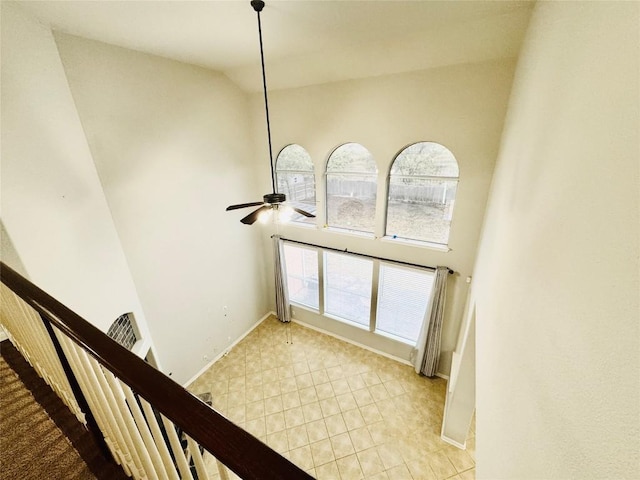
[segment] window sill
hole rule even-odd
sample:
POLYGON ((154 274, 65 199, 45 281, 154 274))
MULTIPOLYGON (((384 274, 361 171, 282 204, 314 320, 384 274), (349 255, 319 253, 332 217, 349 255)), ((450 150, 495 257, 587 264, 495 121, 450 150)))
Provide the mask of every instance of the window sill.
POLYGON ((416 342, 407 339, 393 334, 376 329, 373 333, 382 337, 388 338, 390 339, 409 346, 414 347, 416 346, 416 342))
POLYGON ((338 316, 325 312, 322 315, 330 319, 349 325, 367 332, 370 332, 369 327, 368 325, 364 325, 360 323, 347 319, 338 316))
POLYGON ((407 245, 430 249, 442 252, 448 252, 452 250, 446 245, 423 241, 413 240, 402 238, 395 238, 391 236, 385 236, 381 238, 381 242, 386 242, 407 245))
POLYGON ((283 222, 278 222, 278 225, 283 226, 292 226, 304 228, 309 229, 317 229, 317 227, 316 223, 310 223, 294 221, 287 221, 283 222))
MULTIPOLYGON (((376 329, 375 331, 371 332, 369 326, 325 312, 321 314, 318 310, 310 306, 291 301, 291 307, 308 311, 322 316, 331 320, 345 324, 371 334, 389 339, 414 348, 416 347, 416 342, 393 334, 376 329)), ((296 317, 296 313, 292 311, 292 317, 296 317)))
POLYGON ((289 303, 290 303, 291 311, 292 316, 295 315, 294 308, 305 310, 312 312, 316 314, 320 314, 319 309, 313 306, 301 303, 294 300, 290 300, 289 303))
POLYGON ((324 230, 334 233, 354 236, 362 238, 376 239, 373 233, 359 231, 336 227, 324 226, 324 230))

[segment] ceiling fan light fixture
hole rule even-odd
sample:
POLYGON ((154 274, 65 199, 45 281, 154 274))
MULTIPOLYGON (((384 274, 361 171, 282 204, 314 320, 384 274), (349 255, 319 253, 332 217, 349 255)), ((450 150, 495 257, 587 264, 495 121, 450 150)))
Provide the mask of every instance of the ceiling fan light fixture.
MULTIPOLYGON (((263 0, 251 0, 250 4, 257 14, 260 51, 265 109, 270 165, 272 188, 272 193, 263 195, 263 202, 253 202, 241 204, 231 205, 226 208, 227 211, 254 206, 260 207, 245 217, 241 219, 241 223, 251 225, 260 219, 261 223, 266 223, 272 216, 273 209, 278 210, 279 206, 286 201, 286 195, 282 193, 276 193, 276 187, 275 172, 273 159, 269 112, 265 69, 261 22, 260 13, 266 4, 263 0), (262 222, 263 217, 268 219, 262 222)), ((315 217, 315 215, 297 208, 292 207, 288 207, 292 212, 296 212, 307 217, 315 217)))
POLYGON ((282 203, 286 201, 286 196, 285 194, 277 193, 270 193, 272 194, 267 194, 263 196, 263 199, 264 203, 272 204, 273 205, 277 205, 282 203))
POLYGON ((274 210, 273 209, 269 209, 261 212, 258 216, 258 221, 262 224, 268 224, 271 219, 273 215, 274 210))
POLYGON ((278 222, 281 223, 288 223, 291 219, 293 215, 295 212, 293 208, 287 205, 280 205, 278 209, 278 222))

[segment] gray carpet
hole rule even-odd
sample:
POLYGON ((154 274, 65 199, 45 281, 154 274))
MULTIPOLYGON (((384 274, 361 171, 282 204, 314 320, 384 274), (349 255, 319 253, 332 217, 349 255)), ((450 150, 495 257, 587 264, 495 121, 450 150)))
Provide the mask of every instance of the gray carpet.
POLYGON ((128 479, 121 468, 110 459, 106 459, 98 448, 94 438, 75 417, 51 389, 36 373, 9 341, 0 343, 0 476, 1 480, 18 479, 83 479, 128 479))

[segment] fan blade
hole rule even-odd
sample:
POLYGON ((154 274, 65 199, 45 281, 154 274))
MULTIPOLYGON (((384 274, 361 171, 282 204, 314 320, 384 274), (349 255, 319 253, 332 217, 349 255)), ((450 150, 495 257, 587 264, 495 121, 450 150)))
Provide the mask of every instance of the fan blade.
POLYGON ((250 203, 239 204, 228 206, 226 209, 226 211, 234 210, 249 207, 263 205, 264 202, 252 202, 250 203))
POLYGON ((314 218, 316 217, 315 215, 305 211, 298 208, 292 207, 294 211, 300 214, 310 218, 314 218))
POLYGON ((257 209, 242 219, 241 220, 242 224, 252 225, 258 218, 260 214, 264 211, 271 209, 273 207, 270 205, 263 205, 263 206, 257 209))

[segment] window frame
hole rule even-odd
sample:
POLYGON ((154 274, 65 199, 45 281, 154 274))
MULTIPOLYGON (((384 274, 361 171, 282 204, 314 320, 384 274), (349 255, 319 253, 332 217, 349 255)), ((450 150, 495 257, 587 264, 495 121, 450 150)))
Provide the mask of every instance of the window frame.
MULTIPOLYGON (((363 145, 357 142, 345 142, 333 149, 328 156, 325 165, 324 173, 325 187, 324 203, 325 217, 325 227, 332 230, 349 233, 361 236, 370 237, 375 237, 376 224, 375 222, 378 192, 378 182, 379 170, 374 158, 370 151, 363 145), (331 176, 360 177, 370 177, 373 181, 375 188, 373 207, 374 207, 373 223, 370 230, 364 230, 361 228, 352 228, 347 226, 337 225, 332 225, 330 222, 329 207, 329 179, 331 176), (330 164, 336 152, 347 145, 357 145, 366 151, 371 158, 375 170, 371 172, 347 170, 343 171, 329 171, 330 164)), ((359 196, 353 198, 361 200, 359 196)))
MULTIPOLYGON (((284 174, 296 174, 304 176, 310 175, 313 181, 313 195, 314 201, 313 206, 317 209, 317 185, 315 171, 315 166, 311 156, 307 150, 299 144, 295 143, 291 143, 284 146, 279 152, 275 160, 274 170, 276 187, 279 191, 280 180, 284 174), (311 170, 290 169, 286 168, 282 169, 278 169, 278 164, 284 151, 291 147, 298 147, 302 149, 308 158, 311 170)), ((295 213, 287 223, 298 226, 309 227, 316 227, 317 218, 311 218, 295 213)), ((308 211, 310 203, 299 202, 300 205, 295 206, 308 211)), ((289 192, 287 192, 287 203, 293 203, 294 201, 290 196, 289 192)))
POLYGON ((395 269, 401 270, 416 271, 430 276, 431 283, 425 303, 421 321, 424 323, 425 319, 424 317, 429 306, 429 298, 433 289, 433 283, 435 280, 435 270, 427 268, 421 268, 405 265, 393 261, 379 260, 379 265, 377 285, 378 286, 377 299, 377 305, 375 317, 375 330, 372 331, 379 335, 385 336, 408 344, 416 345, 418 338, 412 340, 395 333, 381 330, 378 324, 381 292, 380 294, 380 287, 384 277, 382 272, 385 265, 395 269))
MULTIPOLYGON (((322 286, 321 288, 322 279, 320 267, 316 262, 318 279, 317 277, 318 289, 318 307, 297 301, 291 299, 290 291, 288 290, 289 301, 293 304, 319 313, 322 311, 323 307, 322 286)), ((301 250, 312 252, 316 253, 316 260, 319 256, 318 248, 304 245, 300 245, 293 242, 284 241, 283 247, 283 251, 285 259, 284 263, 286 269, 285 274, 287 281, 287 289, 289 289, 289 273, 286 258, 286 250, 287 246, 301 250)), ((304 277, 299 279, 304 281, 304 277)))
POLYGON ((323 275, 322 281, 324 294, 323 315, 336 320, 353 325, 359 328, 367 329, 371 331, 372 307, 374 296, 373 284, 374 284, 375 261, 372 259, 363 259, 348 253, 349 252, 338 252, 322 249, 323 275), (368 314, 369 320, 367 325, 356 320, 341 316, 334 312, 327 312, 328 293, 329 289, 328 284, 329 275, 325 274, 328 269, 328 259, 329 255, 349 257, 362 261, 367 261, 371 262, 371 280, 369 286, 369 297, 368 314))
POLYGON ((451 230, 455 207, 455 201, 458 194, 458 189, 460 182, 460 167, 456 157, 450 149, 440 143, 432 141, 418 141, 405 146, 396 154, 389 166, 388 173, 386 179, 386 193, 384 215, 384 229, 383 240, 410 244, 429 247, 444 251, 449 251, 449 245, 451 237, 451 230), (389 209, 391 197, 392 183, 392 175, 394 179, 410 179, 425 180, 427 182, 455 182, 455 193, 453 197, 446 241, 441 242, 434 238, 428 239, 422 239, 396 234, 389 232, 389 209), (446 150, 455 164, 459 176, 439 175, 407 174, 391 174, 396 162, 407 149, 420 144, 434 144, 446 150))
MULTIPOLYGON (((415 347, 417 342, 392 333, 380 330, 377 326, 378 306, 379 301, 380 273, 382 265, 389 265, 395 268, 422 271, 430 275, 435 276, 434 268, 415 265, 407 265, 406 263, 389 259, 381 259, 352 252, 344 252, 331 248, 325 248, 321 246, 311 246, 301 245, 295 241, 283 240, 285 244, 307 249, 316 252, 318 264, 318 310, 313 307, 290 299, 290 304, 296 307, 311 311, 321 316, 368 332, 375 336, 387 338, 409 346, 415 347), (344 255, 356 258, 367 257, 372 263, 372 270, 370 290, 369 323, 365 325, 357 321, 326 312, 327 285, 326 264, 326 257, 328 253, 338 255, 344 255)), ((428 307, 428 300, 424 312, 428 307)))

